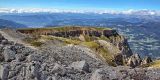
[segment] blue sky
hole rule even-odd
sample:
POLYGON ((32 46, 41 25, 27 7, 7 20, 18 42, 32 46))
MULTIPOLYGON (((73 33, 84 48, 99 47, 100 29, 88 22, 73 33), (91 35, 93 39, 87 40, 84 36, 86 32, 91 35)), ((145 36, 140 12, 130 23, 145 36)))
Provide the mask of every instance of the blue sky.
POLYGON ((0 8, 48 8, 65 9, 93 9, 104 10, 102 9, 107 10, 107 9, 110 10, 122 10, 133 9, 138 10, 142 9, 155 10, 160 10, 160 0, 0 0, 0 8))

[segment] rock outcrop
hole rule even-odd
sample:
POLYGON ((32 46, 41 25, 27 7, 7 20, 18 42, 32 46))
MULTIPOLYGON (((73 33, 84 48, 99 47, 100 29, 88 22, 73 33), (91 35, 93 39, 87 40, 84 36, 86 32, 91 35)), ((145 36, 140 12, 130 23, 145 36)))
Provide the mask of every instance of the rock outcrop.
MULTIPOLYGON (((3 80, 133 80, 159 80, 160 78, 160 70, 158 69, 150 69, 144 68, 146 69, 140 68, 133 68, 125 66, 120 66, 114 67, 110 66, 102 61, 101 60, 89 55, 90 54, 94 54, 92 53, 86 49, 74 45, 60 46, 55 46, 53 45, 49 47, 42 48, 38 50, 36 50, 32 49, 23 45, 8 41, 1 34, 0 36, 0 62, 1 60, 0 69, 0 79, 3 80), (5 44, 4 42, 5 39, 5 44)), ((134 65, 139 64, 140 60, 140 57, 136 54, 128 57, 128 58, 132 57, 131 61, 132 61, 134 65)), ((120 62, 124 60, 118 60, 118 58, 122 58, 127 56, 131 54, 120 53, 120 54, 115 57, 117 62, 118 61, 120 62), (124 54, 125 56, 121 55, 124 54)), ((147 58, 141 62, 146 61, 146 62, 150 62, 150 58, 147 58)), ((115 45, 113 43, 117 41, 112 41, 114 42, 110 45, 115 45)), ((126 52, 128 51, 123 51, 119 50, 122 52, 126 52)), ((122 63, 118 63, 116 64, 120 64, 122 63)))
POLYGON ((71 67, 80 71, 84 71, 89 72, 89 67, 88 63, 85 62, 87 61, 79 61, 77 62, 73 62, 71 65, 71 67))
POLYGON ((138 54, 133 54, 128 44, 127 39, 125 39, 125 37, 120 35, 114 30, 106 28, 101 28, 83 27, 62 27, 58 28, 46 28, 28 29, 24 29, 16 30, 22 33, 28 34, 45 35, 49 36, 48 35, 70 39, 75 38, 73 39, 79 40, 83 42, 86 42, 93 41, 100 46, 96 47, 96 50, 94 51, 97 51, 98 55, 105 59, 110 65, 118 66, 119 65, 126 65, 126 64, 132 67, 135 67, 140 65, 142 61, 138 54), (110 59, 111 60, 106 59, 109 55, 110 59), (99 48, 103 48, 105 50, 103 50, 99 48), (103 51, 104 52, 106 53, 104 55, 103 51), (101 51, 102 53, 100 53, 101 51))
POLYGON ((119 34, 115 31, 117 30, 105 29, 92 28, 91 26, 91 28, 87 27, 86 28, 78 27, 63 27, 61 28, 54 28, 50 29, 52 28, 46 29, 48 28, 44 29, 46 28, 42 29, 44 28, 40 29, 42 28, 36 29, 25 29, 27 30, 23 29, 25 30, 22 29, 16 30, 22 33, 29 34, 46 35, 51 35, 59 37, 80 37, 78 36, 83 35, 94 36, 99 37, 103 35, 107 37, 115 35, 117 35, 119 34))
POLYGON ((142 64, 141 62, 142 65, 145 64, 151 63, 152 61, 151 57, 147 56, 142 60, 142 64))
POLYGON ((140 56, 137 54, 133 54, 135 55, 132 55, 129 59, 127 63, 128 66, 135 67, 140 65, 142 61, 141 60, 140 56))

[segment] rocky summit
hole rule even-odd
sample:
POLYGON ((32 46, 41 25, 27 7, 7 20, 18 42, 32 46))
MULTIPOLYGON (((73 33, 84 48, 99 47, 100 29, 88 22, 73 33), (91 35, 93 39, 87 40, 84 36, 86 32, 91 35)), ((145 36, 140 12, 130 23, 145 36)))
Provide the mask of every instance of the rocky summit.
POLYGON ((58 28, 48 28, 26 29, 11 30, 9 29, 0 31, 1 35, 0 36, 0 63, 1 61, 0 68, 0 79, 3 80, 160 80, 160 69, 158 68, 148 67, 154 63, 150 57, 146 57, 143 59, 137 54, 132 52, 128 44, 127 40, 124 36, 120 35, 114 30, 106 28, 74 27, 62 27, 58 28))

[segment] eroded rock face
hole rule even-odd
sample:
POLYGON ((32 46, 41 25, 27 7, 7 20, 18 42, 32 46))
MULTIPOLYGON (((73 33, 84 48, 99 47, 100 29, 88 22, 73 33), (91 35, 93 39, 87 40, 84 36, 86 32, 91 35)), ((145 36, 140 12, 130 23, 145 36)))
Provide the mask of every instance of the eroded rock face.
POLYGON ((141 65, 142 64, 147 64, 152 62, 152 61, 151 57, 146 56, 142 61, 141 65))
POLYGON ((125 65, 126 62, 128 62, 128 60, 133 54, 128 44, 126 39, 122 36, 115 36, 117 37, 112 37, 110 40, 111 42, 103 40, 98 40, 98 42, 102 47, 103 45, 104 49, 106 49, 108 52, 109 53, 112 55, 113 55, 113 60, 116 64, 117 65, 125 65))
POLYGON ((142 60, 138 54, 133 54, 128 61, 127 64, 128 65, 132 67, 135 67, 140 65, 142 61, 142 60))
POLYGON ((107 37, 117 35, 119 34, 114 30, 109 30, 111 29, 105 30, 100 30, 92 28, 88 28, 76 27, 72 27, 68 29, 66 27, 66 30, 60 30, 52 29, 54 30, 50 29, 40 29, 26 30, 18 30, 19 32, 27 34, 31 34, 35 33, 41 35, 51 35, 59 37, 66 37, 64 38, 69 37, 79 37, 81 35, 95 36, 98 37, 102 36, 102 35, 107 37))

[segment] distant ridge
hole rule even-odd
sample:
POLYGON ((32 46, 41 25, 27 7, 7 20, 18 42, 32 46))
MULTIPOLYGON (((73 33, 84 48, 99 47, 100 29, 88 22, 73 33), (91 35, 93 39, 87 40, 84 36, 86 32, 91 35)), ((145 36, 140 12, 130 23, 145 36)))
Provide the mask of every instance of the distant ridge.
POLYGON ((28 26, 21 24, 17 23, 9 20, 0 19, 0 28, 26 28, 28 26))

